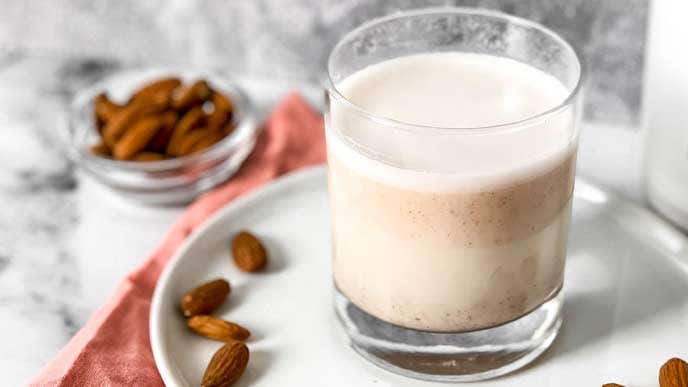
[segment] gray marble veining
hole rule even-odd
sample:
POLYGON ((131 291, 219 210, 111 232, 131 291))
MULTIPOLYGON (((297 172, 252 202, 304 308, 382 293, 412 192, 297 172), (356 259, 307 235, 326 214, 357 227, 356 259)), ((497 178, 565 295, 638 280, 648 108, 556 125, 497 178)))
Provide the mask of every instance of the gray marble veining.
POLYGON ((141 2, 133 0, 111 1, 72 1, 7 0, 0 12, 0 50, 15 48, 32 52, 49 52, 81 57, 107 58, 128 63, 147 62, 189 64, 218 67, 257 76, 316 80, 322 77, 327 54, 339 37, 352 28, 373 17, 389 14, 400 10, 432 6, 475 6, 496 9, 540 22, 552 28, 574 43, 585 58, 589 70, 586 94, 585 114, 588 119, 623 125, 638 125, 643 75, 643 61, 649 0, 345 0, 258 0, 248 1, 158 0, 141 2))
POLYGON ((78 218, 75 206, 74 193, 78 186, 73 167, 61 154, 54 135, 62 98, 56 93, 54 72, 60 67, 41 60, 29 60, 16 53, 0 65, 0 145, 0 199, 3 203, 0 220, 0 309, 6 318, 0 319, 0 331, 11 332, 14 339, 3 338, 4 345, 0 345, 0 356, 14 375, 26 376, 35 370, 35 364, 46 360, 54 354, 54 348, 67 341, 85 321, 90 311, 81 304, 79 296, 80 288, 75 259, 66 241, 78 218))

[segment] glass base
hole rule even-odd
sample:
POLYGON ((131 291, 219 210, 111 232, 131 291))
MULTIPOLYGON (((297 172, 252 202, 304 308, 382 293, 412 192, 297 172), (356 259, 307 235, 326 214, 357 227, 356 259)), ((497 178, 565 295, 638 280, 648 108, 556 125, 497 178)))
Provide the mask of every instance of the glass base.
POLYGON ((350 341, 350 345, 363 357, 384 369, 405 376, 425 380, 447 382, 465 382, 482 380, 497 377, 521 368, 535 359, 549 347, 555 338, 562 324, 561 311, 563 300, 563 292, 557 291, 552 298, 525 316, 496 327, 471 332, 455 333, 433 333, 404 328, 383 321, 365 312, 356 306, 335 288, 335 310, 340 322, 350 341))

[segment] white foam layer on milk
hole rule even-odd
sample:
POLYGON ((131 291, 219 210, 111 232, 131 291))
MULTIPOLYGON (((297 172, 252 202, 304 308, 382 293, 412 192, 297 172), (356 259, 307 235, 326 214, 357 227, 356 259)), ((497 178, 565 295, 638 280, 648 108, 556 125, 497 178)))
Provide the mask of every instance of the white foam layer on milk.
MULTIPOLYGON (((501 131, 490 130, 458 129, 451 130, 417 129, 413 131, 394 129, 359 115, 347 105, 335 100, 332 104, 327 133, 328 152, 350 168, 377 181, 407 189, 429 191, 484 190, 524 181, 551 170, 569 158, 574 150, 576 137, 572 110, 568 109, 501 131)), ((478 54, 456 53, 433 53, 415 55, 393 59, 364 68, 339 82, 336 87, 346 98, 374 115, 420 125, 447 127, 485 127, 523 120, 558 106, 567 96, 567 88, 555 78, 535 68, 510 59, 478 54)))
POLYGON ((494 190, 529 181, 552 170, 567 160, 576 149, 573 145, 529 163, 512 167, 505 167, 504 170, 491 173, 441 173, 426 171, 417 171, 395 167, 380 161, 365 156, 347 145, 343 144, 342 140, 331 133, 326 133, 329 157, 334 157, 339 162, 345 165, 358 173, 378 182, 403 189, 425 192, 443 193, 456 192, 470 192, 494 190))

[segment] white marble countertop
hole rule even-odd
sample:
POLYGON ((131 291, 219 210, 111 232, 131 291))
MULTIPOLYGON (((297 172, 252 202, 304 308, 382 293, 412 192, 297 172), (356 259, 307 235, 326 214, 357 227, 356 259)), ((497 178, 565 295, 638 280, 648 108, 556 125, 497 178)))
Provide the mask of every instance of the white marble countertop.
MULTIPOLYGON (((47 58, 14 55, 0 60, 0 164, 0 196, 3 208, 0 212, 0 311, 0 372, 6 385, 18 385, 32 376, 60 349, 88 318, 109 296, 123 276, 141 262, 156 245, 181 212, 182 208, 150 208, 124 202, 75 169, 63 156, 56 144, 55 135, 60 114, 71 92, 95 73, 101 64, 86 62, 62 62, 47 58)), ((627 128, 616 128, 584 123, 579 159, 579 173, 636 200, 642 200, 641 179, 641 132, 627 128)), ((319 87, 243 79, 243 84, 265 113, 285 92, 296 87, 317 104, 322 95, 319 87)))

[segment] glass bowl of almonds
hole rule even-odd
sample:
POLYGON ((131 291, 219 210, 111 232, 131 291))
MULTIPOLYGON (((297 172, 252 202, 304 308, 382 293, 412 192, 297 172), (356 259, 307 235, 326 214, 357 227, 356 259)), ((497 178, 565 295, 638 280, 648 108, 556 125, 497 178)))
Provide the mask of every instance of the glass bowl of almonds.
POLYGON ((252 150, 258 134, 257 120, 254 106, 240 88, 226 78, 207 71, 183 69, 136 69, 117 72, 77 94, 71 104, 65 139, 69 157, 86 172, 111 189, 129 199, 148 204, 180 204, 190 201, 201 193, 228 179, 239 167, 252 150))

